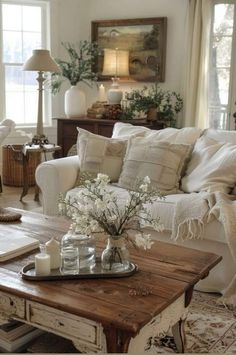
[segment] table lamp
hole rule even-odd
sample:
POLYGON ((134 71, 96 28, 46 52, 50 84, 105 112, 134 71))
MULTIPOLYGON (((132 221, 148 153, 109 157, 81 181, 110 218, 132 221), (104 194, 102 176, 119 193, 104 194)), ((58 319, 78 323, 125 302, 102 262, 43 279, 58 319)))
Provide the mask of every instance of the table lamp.
POLYGON ((53 58, 51 56, 49 50, 43 49, 35 49, 32 56, 26 61, 23 67, 23 70, 28 71, 37 71, 38 73, 37 81, 39 86, 38 91, 39 91, 38 98, 38 110, 37 125, 36 134, 32 140, 32 144, 38 144, 41 146, 48 143, 48 140, 43 131, 43 111, 42 107, 43 103, 43 85, 45 78, 43 75, 44 72, 60 72, 60 68, 53 58))
POLYGON ((125 50, 111 49, 104 48, 104 58, 102 75, 107 76, 112 76, 112 83, 111 87, 108 91, 107 95, 108 103, 111 104, 120 104, 123 95, 122 91, 119 86, 119 76, 129 76, 129 51, 125 50))

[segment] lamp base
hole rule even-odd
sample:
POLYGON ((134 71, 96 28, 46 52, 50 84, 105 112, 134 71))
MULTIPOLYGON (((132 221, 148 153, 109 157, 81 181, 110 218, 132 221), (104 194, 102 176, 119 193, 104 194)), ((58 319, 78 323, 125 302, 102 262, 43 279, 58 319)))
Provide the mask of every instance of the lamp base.
POLYGON ((116 105, 120 104, 122 99, 123 95, 122 91, 120 89, 116 89, 112 88, 110 90, 109 88, 107 95, 108 99, 108 103, 111 105, 116 105))
POLYGON ((123 96, 123 93, 119 86, 119 78, 115 77, 113 78, 112 79, 112 84, 110 88, 107 93, 108 103, 111 105, 115 105, 120 104, 121 101, 123 96))
POLYGON ((39 145, 41 147, 45 145, 45 144, 49 144, 49 140, 48 139, 44 134, 40 135, 37 135, 36 133, 32 139, 32 141, 27 144, 30 145, 39 145))

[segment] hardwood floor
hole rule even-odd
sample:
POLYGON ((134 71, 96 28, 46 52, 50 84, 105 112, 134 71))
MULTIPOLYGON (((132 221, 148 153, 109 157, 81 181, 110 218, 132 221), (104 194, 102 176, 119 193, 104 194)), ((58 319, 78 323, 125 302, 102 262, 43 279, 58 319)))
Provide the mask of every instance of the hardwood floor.
POLYGON ((20 196, 22 191, 22 187, 12 187, 3 185, 3 191, 0 195, 0 207, 10 207, 27 210, 42 213, 42 207, 40 202, 34 201, 34 187, 33 187, 29 189, 29 193, 24 197, 22 203, 20 200, 20 196))

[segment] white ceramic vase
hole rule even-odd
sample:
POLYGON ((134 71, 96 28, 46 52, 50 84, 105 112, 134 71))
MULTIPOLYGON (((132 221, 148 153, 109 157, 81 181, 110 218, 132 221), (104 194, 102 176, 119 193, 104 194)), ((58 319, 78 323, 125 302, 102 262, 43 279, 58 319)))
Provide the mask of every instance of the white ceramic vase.
POLYGON ((84 92, 77 86, 71 86, 65 93, 65 113, 68 118, 79 117, 84 116, 86 113, 86 98, 84 92))

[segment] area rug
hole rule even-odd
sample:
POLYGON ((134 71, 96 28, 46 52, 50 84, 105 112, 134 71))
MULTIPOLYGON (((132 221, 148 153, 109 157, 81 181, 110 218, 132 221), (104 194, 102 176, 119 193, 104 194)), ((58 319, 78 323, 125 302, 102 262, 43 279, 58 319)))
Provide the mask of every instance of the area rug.
MULTIPOLYGON (((224 353, 228 352, 232 353, 236 352, 236 308, 227 308, 224 306, 217 303, 219 295, 200 292, 195 291, 193 297, 190 308, 185 327, 186 337, 186 344, 185 353, 224 353)), ((177 352, 172 336, 167 336, 160 339, 154 338, 146 348, 145 354, 166 353, 173 353, 177 352)))

